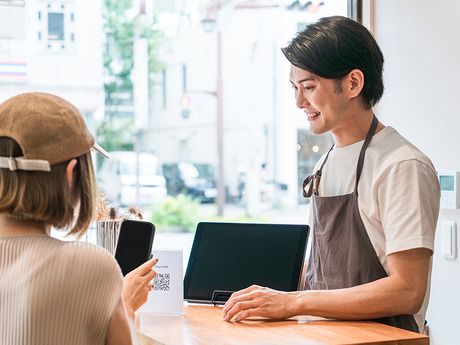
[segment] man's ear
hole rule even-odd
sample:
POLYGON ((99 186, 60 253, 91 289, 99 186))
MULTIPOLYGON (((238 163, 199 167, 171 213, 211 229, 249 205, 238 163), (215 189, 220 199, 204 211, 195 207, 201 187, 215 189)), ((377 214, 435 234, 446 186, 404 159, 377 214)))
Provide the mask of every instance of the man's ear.
POLYGON ((365 79, 362 71, 358 69, 353 69, 353 70, 349 72, 347 76, 345 78, 345 83, 344 87, 350 97, 350 98, 354 98, 360 95, 361 92, 364 86, 365 79))
POLYGON ((73 184, 73 177, 75 166, 77 165, 77 161, 76 159, 72 159, 68 164, 66 168, 66 174, 67 182, 70 188, 72 188, 73 184))

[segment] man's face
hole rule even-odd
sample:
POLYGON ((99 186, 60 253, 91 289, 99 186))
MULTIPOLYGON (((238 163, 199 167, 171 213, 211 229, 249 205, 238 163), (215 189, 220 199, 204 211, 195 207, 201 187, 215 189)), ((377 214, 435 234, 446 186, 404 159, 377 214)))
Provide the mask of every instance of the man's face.
POLYGON ((342 93, 342 82, 336 80, 323 78, 295 66, 291 66, 290 79, 295 95, 297 107, 303 109, 307 117, 311 133, 322 134, 328 131, 333 133, 343 127, 347 118, 346 114, 348 109, 349 99, 342 93))

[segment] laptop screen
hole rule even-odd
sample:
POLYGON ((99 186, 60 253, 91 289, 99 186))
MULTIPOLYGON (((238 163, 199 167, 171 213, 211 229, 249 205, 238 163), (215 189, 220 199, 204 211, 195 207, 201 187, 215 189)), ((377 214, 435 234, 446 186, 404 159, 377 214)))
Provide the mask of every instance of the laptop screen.
POLYGON ((184 299, 193 302, 214 303, 224 303, 228 298, 230 293, 255 284, 285 291, 294 291, 298 288, 303 264, 309 229, 307 225, 238 223, 220 223, 202 222, 198 224, 184 280, 184 299), (226 292, 219 297, 216 292, 226 292))

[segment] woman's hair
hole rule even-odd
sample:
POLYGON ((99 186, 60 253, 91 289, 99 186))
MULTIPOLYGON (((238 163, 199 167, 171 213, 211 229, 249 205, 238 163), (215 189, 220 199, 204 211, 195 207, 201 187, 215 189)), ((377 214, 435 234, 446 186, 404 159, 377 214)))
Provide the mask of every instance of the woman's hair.
MULTIPOLYGON (((74 168, 72 188, 69 186, 66 176, 66 168, 69 161, 53 165, 50 172, 28 171, 0 169, 0 212, 14 219, 38 222, 61 229, 70 229, 67 234, 75 234, 79 237, 84 234, 94 215, 96 204, 96 187, 94 171, 90 152, 75 158, 78 164, 74 168)), ((12 138, 0 137, 0 156, 13 157, 22 157, 22 149, 12 138)))
POLYGON ((361 94, 368 106, 372 107, 378 102, 383 94, 384 88, 382 75, 384 59, 383 55, 373 36, 364 26, 349 18, 338 16, 320 18, 318 22, 308 25, 305 30, 299 33, 282 51, 291 64, 299 68, 313 73, 321 77, 329 79, 340 79, 344 77, 353 69, 360 69, 364 75, 364 86, 361 94))

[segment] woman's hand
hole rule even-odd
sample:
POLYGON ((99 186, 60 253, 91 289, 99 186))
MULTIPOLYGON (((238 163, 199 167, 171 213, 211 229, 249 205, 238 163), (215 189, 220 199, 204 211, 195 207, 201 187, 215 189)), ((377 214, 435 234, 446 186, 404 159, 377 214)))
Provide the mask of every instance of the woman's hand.
POLYGON ((158 262, 158 259, 151 259, 127 274, 124 278, 122 292, 122 298, 124 305, 129 317, 134 318, 134 312, 142 306, 147 300, 148 294, 152 289, 151 281, 156 276, 156 272, 153 269, 154 265, 158 262))

